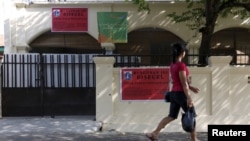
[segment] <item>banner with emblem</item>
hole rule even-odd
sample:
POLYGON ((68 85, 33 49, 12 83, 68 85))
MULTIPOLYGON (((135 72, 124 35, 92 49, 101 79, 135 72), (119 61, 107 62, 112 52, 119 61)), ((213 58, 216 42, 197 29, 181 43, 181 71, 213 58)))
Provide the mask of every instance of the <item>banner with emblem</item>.
POLYGON ((128 26, 127 17, 127 12, 98 12, 97 15, 98 25, 99 35, 99 39, 98 39, 100 43, 127 43, 127 30, 128 26))
POLYGON ((54 32, 84 32, 88 31, 88 9, 86 8, 52 8, 52 26, 51 31, 54 32))
POLYGON ((128 101, 135 100, 163 100, 167 91, 169 91, 169 67, 163 67, 161 68, 122 68, 120 73, 121 87, 120 86, 121 90, 120 89, 121 95, 121 100, 130 100, 128 101))

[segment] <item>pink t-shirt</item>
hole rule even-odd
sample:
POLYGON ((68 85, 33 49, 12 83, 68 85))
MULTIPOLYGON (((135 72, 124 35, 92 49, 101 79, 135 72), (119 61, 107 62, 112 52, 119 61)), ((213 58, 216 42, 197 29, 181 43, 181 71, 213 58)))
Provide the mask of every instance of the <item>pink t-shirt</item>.
POLYGON ((183 88, 179 77, 179 73, 180 71, 184 71, 186 72, 186 76, 188 79, 189 72, 185 64, 186 63, 180 62, 176 62, 175 64, 171 64, 170 69, 170 71, 172 79, 172 91, 183 91, 183 88))

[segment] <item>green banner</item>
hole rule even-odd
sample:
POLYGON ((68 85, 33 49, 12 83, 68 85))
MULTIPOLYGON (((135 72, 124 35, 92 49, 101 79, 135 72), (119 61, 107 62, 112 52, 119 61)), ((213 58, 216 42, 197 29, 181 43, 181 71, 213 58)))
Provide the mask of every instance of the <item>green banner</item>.
POLYGON ((98 12, 97 15, 98 25, 99 35, 99 39, 98 39, 100 43, 127 43, 127 29, 128 25, 127 18, 127 12, 98 12))

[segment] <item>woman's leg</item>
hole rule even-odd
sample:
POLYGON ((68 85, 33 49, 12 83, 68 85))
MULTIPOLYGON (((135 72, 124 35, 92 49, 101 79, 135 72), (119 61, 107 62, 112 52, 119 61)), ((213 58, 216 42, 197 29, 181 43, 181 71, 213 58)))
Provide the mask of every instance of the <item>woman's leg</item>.
POLYGON ((150 136, 152 141, 152 137, 153 139, 157 139, 157 138, 161 130, 162 129, 169 123, 174 120, 177 119, 180 108, 180 106, 177 102, 176 104, 175 98, 173 93, 170 95, 171 99, 169 111, 169 115, 165 117, 160 121, 158 125, 154 131, 148 134, 145 135, 149 138, 150 136))
POLYGON ((156 139, 159 134, 161 130, 162 129, 169 123, 175 119, 171 117, 166 116, 168 117, 164 117, 159 123, 156 129, 152 132, 152 137, 153 135, 156 139))
POLYGON ((190 141, 199 141, 199 138, 198 140, 195 128, 190 134, 191 137, 190 141))

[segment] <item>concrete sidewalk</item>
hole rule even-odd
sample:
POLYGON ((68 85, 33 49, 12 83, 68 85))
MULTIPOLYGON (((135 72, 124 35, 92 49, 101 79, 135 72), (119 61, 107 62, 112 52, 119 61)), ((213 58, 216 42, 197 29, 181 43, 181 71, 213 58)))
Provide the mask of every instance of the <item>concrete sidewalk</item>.
MULTIPOLYGON (((94 120, 94 117, 88 116, 67 116, 63 117, 59 116, 54 118, 46 117, 3 117, 0 121, 0 141, 145 141, 149 140, 143 134, 133 133, 124 133, 118 132, 114 130, 106 131, 100 131, 101 123, 94 120)), ((189 141, 189 134, 185 133, 180 133, 162 133, 159 137, 159 141, 189 141)), ((198 133, 198 136, 201 141, 207 141, 207 133, 198 133)))
POLYGON ((100 129, 101 125, 101 123, 94 121, 94 117, 88 116, 59 116, 54 118, 48 117, 3 117, 0 121, 0 134, 9 134, 21 132, 42 132, 46 133, 59 132, 64 132, 85 133, 92 133, 96 132, 100 129))

